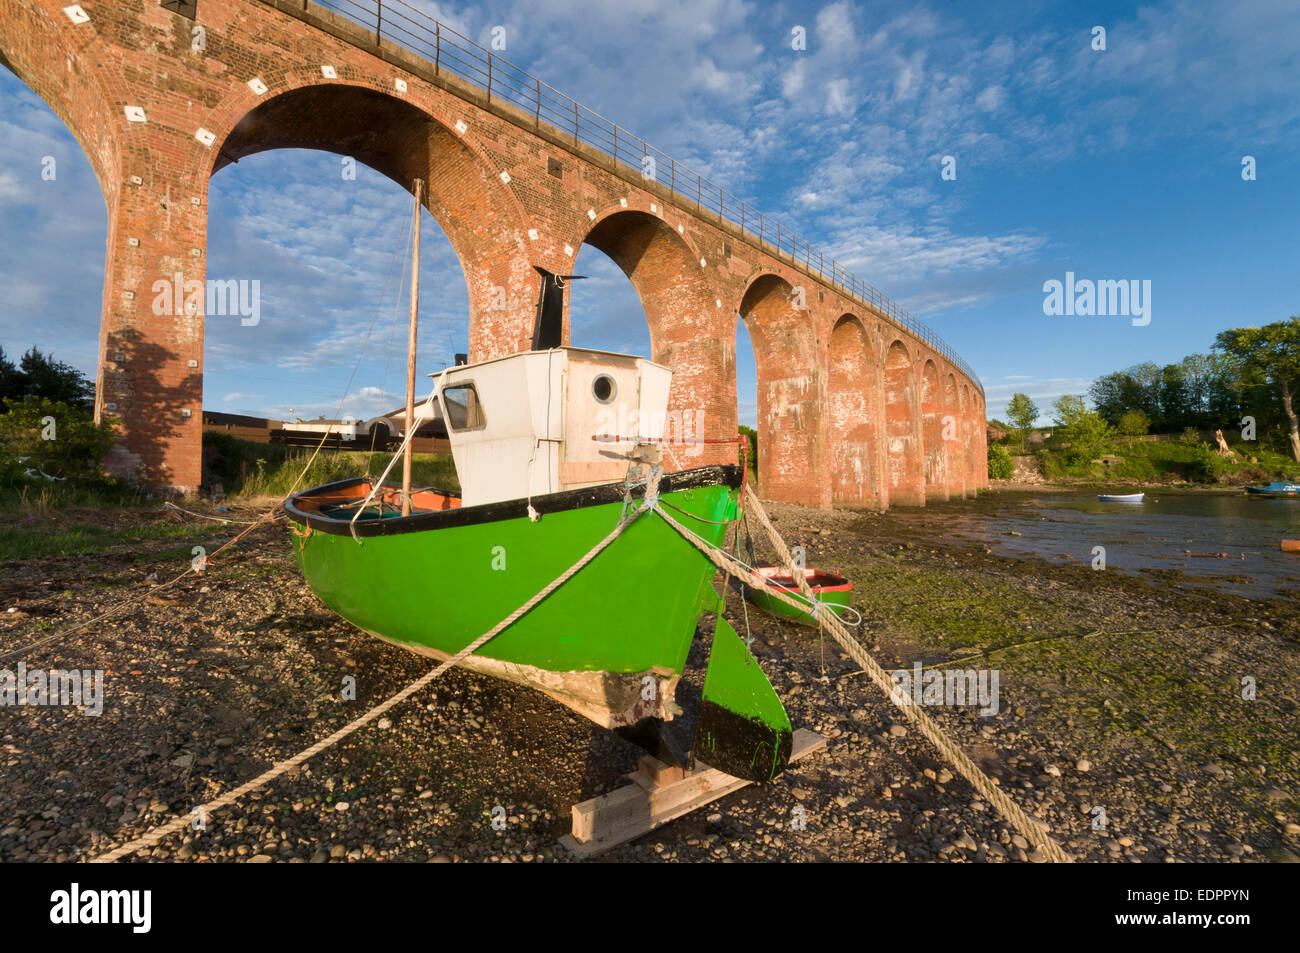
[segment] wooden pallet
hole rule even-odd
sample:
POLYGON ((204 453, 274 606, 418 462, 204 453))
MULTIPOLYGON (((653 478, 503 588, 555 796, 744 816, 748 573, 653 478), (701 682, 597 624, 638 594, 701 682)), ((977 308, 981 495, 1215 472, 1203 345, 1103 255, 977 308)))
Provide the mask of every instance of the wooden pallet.
MULTIPOLYGON (((578 856, 591 857, 638 837, 752 783, 697 762, 696 768, 688 773, 681 768, 668 765, 647 754, 641 760, 638 770, 628 775, 633 783, 572 807, 572 833, 561 838, 560 843, 578 856)), ((790 763, 826 749, 827 739, 807 729, 798 729, 793 736, 790 763)))

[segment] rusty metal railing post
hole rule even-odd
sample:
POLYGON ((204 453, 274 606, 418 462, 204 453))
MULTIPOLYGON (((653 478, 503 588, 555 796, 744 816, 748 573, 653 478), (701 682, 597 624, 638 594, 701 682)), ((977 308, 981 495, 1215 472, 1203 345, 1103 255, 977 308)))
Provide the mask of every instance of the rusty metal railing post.
POLYGON ((440 72, 440 54, 441 50, 440 35, 441 23, 436 23, 435 30, 435 76, 438 76, 440 72))

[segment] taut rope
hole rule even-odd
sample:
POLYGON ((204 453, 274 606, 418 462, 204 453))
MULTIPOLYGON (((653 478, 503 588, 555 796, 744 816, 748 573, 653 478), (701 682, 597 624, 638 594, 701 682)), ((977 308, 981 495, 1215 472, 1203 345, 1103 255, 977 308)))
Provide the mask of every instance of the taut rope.
MULTIPOLYGON (((813 604, 813 614, 819 624, 844 650, 961 775, 1005 817, 1033 845, 1053 862, 1072 863, 1072 858, 1055 842, 1042 824, 1033 820, 968 757, 919 706, 912 704, 911 700, 851 634, 833 612, 817 611, 818 604, 801 568, 796 566, 786 545, 773 526, 756 494, 745 485, 745 506, 753 511, 767 534, 784 566, 788 569, 804 594, 813 604)), ((689 542, 702 552, 722 571, 801 611, 808 611, 808 607, 794 601, 781 588, 771 586, 765 578, 743 566, 738 559, 703 540, 672 518, 660 507, 652 506, 656 513, 689 542)))
MULTIPOLYGON (((276 764, 259 776, 133 840, 93 859, 92 863, 111 863, 142 849, 154 846, 166 836, 185 827, 196 814, 204 817, 231 804, 250 792, 267 784, 335 744, 425 687, 509 627, 586 566, 626 530, 649 506, 643 503, 573 565, 499 623, 432 670, 386 700, 328 736, 290 758, 276 764)), ((654 500, 653 487, 647 487, 647 499, 654 500)))

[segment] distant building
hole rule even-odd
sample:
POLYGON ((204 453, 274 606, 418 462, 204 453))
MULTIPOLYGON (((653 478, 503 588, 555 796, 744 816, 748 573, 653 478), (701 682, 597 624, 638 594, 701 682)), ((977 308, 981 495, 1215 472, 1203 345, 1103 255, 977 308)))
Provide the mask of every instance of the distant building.
MULTIPOLYGON (((414 416, 417 426, 415 438, 426 438, 447 439, 447 429, 441 413, 441 408, 436 400, 431 405, 423 401, 415 403, 414 416)), ((373 418, 365 423, 368 429, 379 427, 385 428, 393 436, 404 437, 407 430, 405 405, 373 418)))
MULTIPOLYGON (((404 406, 365 420, 353 418, 331 419, 322 417, 309 420, 296 419, 289 422, 251 416, 203 410, 203 427, 206 432, 226 433, 240 439, 263 443, 281 443, 299 446, 315 446, 326 433, 330 435, 325 446, 342 449, 394 449, 406 435, 406 417, 404 406)), ((417 403, 415 410, 417 429, 412 445, 416 452, 448 452, 447 429, 436 401, 431 409, 425 403, 417 403)))

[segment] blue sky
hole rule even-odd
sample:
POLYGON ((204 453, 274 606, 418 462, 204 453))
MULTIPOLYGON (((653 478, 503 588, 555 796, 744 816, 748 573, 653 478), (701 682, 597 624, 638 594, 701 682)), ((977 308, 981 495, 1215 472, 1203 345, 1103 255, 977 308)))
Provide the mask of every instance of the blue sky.
MULTIPOLYGON (((1297 243, 1300 227, 1300 6, 1292 0, 1175 0, 1152 3, 746 3, 739 0, 519 0, 479 4, 414 4, 486 45, 494 26, 506 26, 507 58, 696 169, 833 254, 927 322, 975 367, 987 390, 990 417, 999 416, 1013 391, 1029 393, 1044 411, 1061 393, 1083 393, 1095 376, 1141 361, 1167 362, 1208 348, 1221 328, 1275 321, 1300 312, 1297 243), (1050 317, 1043 314, 1043 284, 1071 270, 1079 278, 1151 281, 1151 324, 1136 328, 1127 317, 1050 317), (1106 51, 1092 50, 1094 25, 1106 27, 1106 51), (1242 180, 1242 157, 1255 157, 1257 179, 1242 180), (807 50, 790 49, 795 26, 806 29, 807 50), (956 157, 956 180, 940 178, 946 155, 956 157)), ((251 157, 216 174, 211 187, 208 277, 260 279, 262 321, 254 328, 217 316, 207 319, 205 408, 274 416, 332 414, 352 378, 346 413, 366 415, 402 402, 405 298, 396 291, 405 254, 410 199, 396 184, 363 167, 345 182, 338 155, 281 150, 251 157)), ((0 344, 11 356, 35 345, 94 375, 104 266, 105 206, 89 164, 59 119, 15 77, 0 69, 0 344), (55 181, 41 179, 43 157, 56 157, 55 181)), ((583 246, 576 269, 593 277, 574 289, 574 344, 648 353, 644 315, 631 285, 603 254, 583 246)), ((451 248, 426 212, 423 228, 421 373, 437 370, 467 341, 466 288, 451 248)), ((742 422, 754 422, 753 355, 741 330, 739 386, 742 422)))

